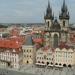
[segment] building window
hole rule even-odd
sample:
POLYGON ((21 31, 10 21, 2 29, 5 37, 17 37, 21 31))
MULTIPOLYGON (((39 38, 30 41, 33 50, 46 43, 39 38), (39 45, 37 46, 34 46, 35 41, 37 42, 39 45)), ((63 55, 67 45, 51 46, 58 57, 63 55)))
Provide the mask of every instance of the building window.
POLYGON ((28 55, 27 56, 28 58, 28 55))
POLYGON ((31 53, 31 50, 30 51, 31 53))
POLYGON ((59 63, 59 66, 61 66, 61 63, 59 63))
POLYGON ((52 61, 51 64, 52 65, 53 65, 52 61))
POLYGON ((43 60, 42 63, 43 64, 44 64, 43 60))
POLYGON ((41 57, 40 58, 41 60, 41 57))
POLYGON ((48 22, 48 28, 49 26, 49 20, 48 22))
POLYGON ((27 51, 28 53, 28 50, 27 51))
POLYGON ((44 59, 46 59, 46 55, 44 55, 44 59))
POLYGON ((63 25, 65 28, 65 21, 63 21, 63 25))
POLYGON ((29 62, 30 61, 27 61, 27 65, 29 62))
POLYGON ((47 59, 48 61, 48 58, 47 59))
POLYGON ((26 57, 26 55, 23 56, 26 57))
POLYGON ((54 44, 53 42, 54 48, 56 48, 58 47, 58 39, 59 39, 57 34, 55 34, 54 37, 54 44))
POLYGON ((37 62, 40 63, 40 61, 37 62))
POLYGON ((66 67, 68 65, 64 64, 63 63, 63 67, 66 67))
POLYGON ((70 63, 69 65, 67 66, 71 68, 72 67, 70 63))
POLYGON ((31 56, 30 57, 31 59, 31 56))
POLYGON ((47 62, 47 65, 49 65, 49 62, 47 62))
POLYGON ((58 65, 58 63, 55 63, 55 65, 58 65))
POLYGON ((25 53, 25 50, 24 51, 25 53))

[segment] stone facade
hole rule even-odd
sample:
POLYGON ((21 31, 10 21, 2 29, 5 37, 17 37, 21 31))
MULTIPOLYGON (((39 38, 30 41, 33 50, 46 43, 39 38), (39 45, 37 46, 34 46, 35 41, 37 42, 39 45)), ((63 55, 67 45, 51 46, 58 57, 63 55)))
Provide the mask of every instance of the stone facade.
POLYGON ((55 48, 58 47, 59 43, 62 41, 63 42, 67 42, 69 39, 69 35, 68 37, 69 33, 68 30, 69 32, 69 13, 65 3, 65 0, 64 0, 63 5, 61 9, 61 13, 59 15, 59 23, 57 19, 54 19, 54 15, 52 13, 52 9, 49 3, 48 1, 48 3, 47 12, 46 10, 46 15, 44 16, 45 22, 45 28, 44 33, 45 31, 45 36, 47 36, 47 38, 45 40, 45 45, 48 45, 46 46, 50 45, 50 46, 55 48))
POLYGON ((24 45, 22 46, 23 52, 23 64, 34 64, 35 61, 36 51, 35 47, 31 45, 26 45, 28 46, 24 45))
POLYGON ((49 65, 49 66, 53 66, 53 53, 51 49, 45 50, 42 48, 40 48, 36 53, 36 65, 44 66, 49 65))
POLYGON ((67 49, 66 48, 60 49, 61 48, 56 48, 54 54, 54 65, 56 66, 60 66, 60 67, 64 66, 75 65, 75 59, 74 61, 75 57, 75 50, 71 48, 67 49))
POLYGON ((46 65, 51 66, 61 67, 66 66, 71 66, 75 65, 75 59, 74 61, 75 57, 75 50, 72 48, 67 48, 69 49, 63 48, 62 49, 60 48, 53 49, 49 48, 48 50, 43 50, 42 48, 40 49, 36 52, 36 65, 43 66, 48 66, 46 65))

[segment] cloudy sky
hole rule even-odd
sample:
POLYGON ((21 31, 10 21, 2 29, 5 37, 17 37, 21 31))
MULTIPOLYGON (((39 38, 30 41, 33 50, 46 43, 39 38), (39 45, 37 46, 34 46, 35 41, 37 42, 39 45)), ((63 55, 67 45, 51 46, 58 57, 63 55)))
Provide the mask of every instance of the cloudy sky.
MULTIPOLYGON (((40 22, 44 22, 44 18, 43 20, 44 14, 45 12, 47 7, 48 1, 49 0, 0 0, 0 23, 34 23, 32 22, 36 23, 40 22)), ((58 17, 59 13, 60 12, 63 1, 64 0, 50 0, 50 3, 54 13, 55 17, 58 17)), ((75 23, 75 0, 66 0, 66 3, 69 9, 70 13, 71 16, 69 17, 71 18, 70 21, 71 23, 75 23)))

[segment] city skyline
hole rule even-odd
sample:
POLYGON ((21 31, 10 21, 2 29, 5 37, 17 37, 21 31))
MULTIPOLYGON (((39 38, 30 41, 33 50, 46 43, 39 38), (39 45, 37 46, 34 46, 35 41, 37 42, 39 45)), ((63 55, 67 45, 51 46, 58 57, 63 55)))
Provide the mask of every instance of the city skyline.
MULTIPOLYGON (((47 6, 48 4, 48 0, 6 0, 8 1, 4 0, 0 0, 0 23, 41 23, 39 22, 43 23, 44 21, 44 14, 46 11, 47 6)), ((58 19, 59 15, 60 10, 61 12, 61 7, 63 3, 63 0, 57 0, 59 1, 55 0, 49 0, 50 2, 50 4, 52 8, 52 10, 56 18, 57 17, 58 19)), ((65 0, 70 14, 70 21, 71 23, 75 23, 74 21, 75 15, 74 16, 75 10, 74 9, 75 5, 73 4, 75 4, 75 0, 65 0)))

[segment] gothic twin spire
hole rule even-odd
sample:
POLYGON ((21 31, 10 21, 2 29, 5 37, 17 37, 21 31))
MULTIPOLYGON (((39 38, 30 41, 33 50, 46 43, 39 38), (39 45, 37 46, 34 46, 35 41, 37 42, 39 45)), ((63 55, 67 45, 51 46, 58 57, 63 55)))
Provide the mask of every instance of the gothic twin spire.
MULTIPOLYGON (((59 19, 69 19, 69 14, 66 3, 65 4, 65 0, 63 2, 63 4, 61 9, 61 13, 59 15, 59 19)), ((48 0, 48 6, 46 12, 46 16, 45 14, 44 19, 49 19, 53 20, 54 18, 54 14, 52 13, 52 9, 50 5, 50 2, 48 0)))
POLYGON ((64 0, 63 5, 61 9, 61 12, 59 16, 59 19, 69 19, 69 17, 70 19, 69 14, 66 3, 65 4, 65 0, 64 0))
POLYGON ((48 0, 48 6, 46 11, 46 15, 43 17, 46 19, 52 19, 53 20, 54 19, 54 15, 52 13, 52 8, 50 6, 50 2, 48 0))

